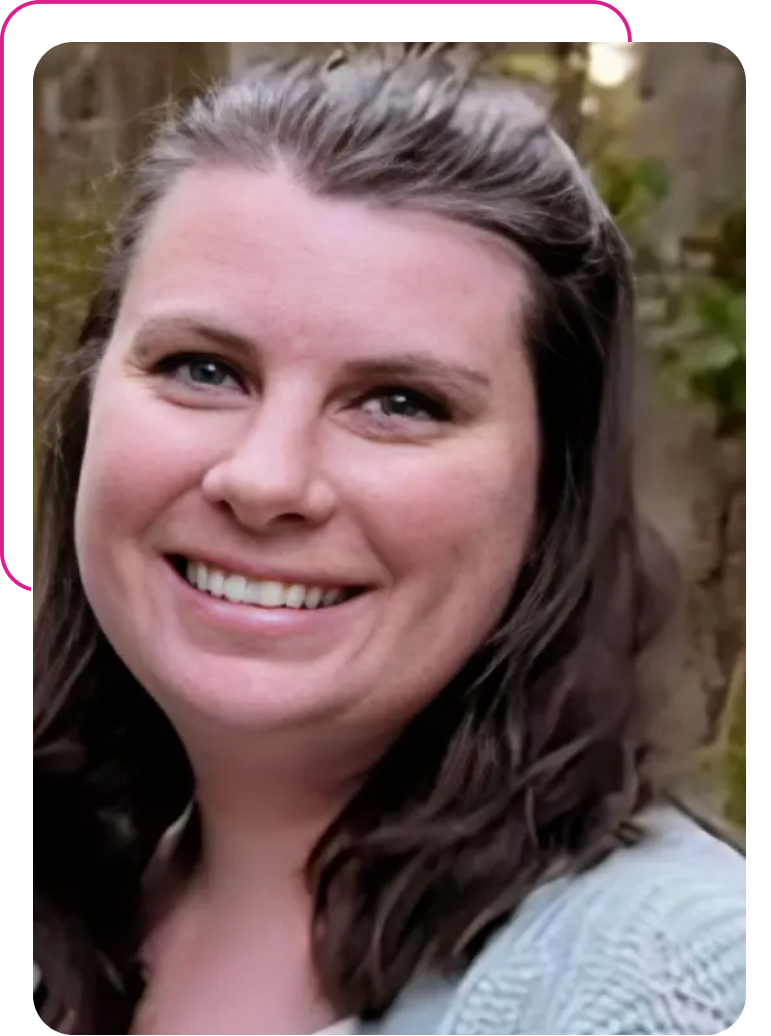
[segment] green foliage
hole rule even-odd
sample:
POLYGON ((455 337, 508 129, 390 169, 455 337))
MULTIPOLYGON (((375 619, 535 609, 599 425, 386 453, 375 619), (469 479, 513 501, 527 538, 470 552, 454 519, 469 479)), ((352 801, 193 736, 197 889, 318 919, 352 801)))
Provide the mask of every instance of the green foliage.
POLYGON ((647 230, 647 218, 666 197, 670 186, 665 164, 649 159, 626 161, 615 159, 599 163, 594 171, 595 181, 611 212, 634 250, 641 297, 640 312, 647 343, 655 350, 663 382, 677 396, 707 401, 715 410, 718 434, 732 434, 744 430, 746 373, 745 212, 743 204, 728 212, 721 221, 701 234, 681 240, 675 256, 667 255, 647 230))
MULTIPOLYGON (((716 276, 738 290, 744 290, 746 285, 746 206, 741 205, 730 211, 724 216, 719 226, 719 231, 712 245, 713 271, 716 276)), ((696 247, 698 242, 693 241, 691 246, 696 247)))
POLYGON ((726 756, 725 775, 727 790, 727 798, 725 810, 726 818, 738 827, 744 829, 746 828, 746 750, 743 744, 729 750, 726 756))
POLYGON ((98 206, 84 198, 56 208, 41 201, 36 204, 34 217, 33 294, 33 337, 35 366, 46 360, 52 351, 71 343, 83 318, 109 243, 109 223, 97 213, 98 206))
POLYGON ((713 276, 694 276, 676 290, 664 283, 665 319, 658 332, 657 343, 662 373, 673 390, 711 403, 716 410, 719 434, 730 434, 743 429, 746 409, 746 297, 744 291, 735 291, 725 282, 713 276))
POLYGON ((644 219, 656 205, 664 200, 669 190, 669 176, 665 163, 657 159, 646 158, 635 161, 624 161, 620 159, 608 159, 598 164, 594 171, 595 184, 619 227, 633 246, 639 248, 644 244, 643 227, 644 219))
MULTIPOLYGON (((101 213, 103 206, 92 196, 79 197, 74 191, 68 201, 56 206, 48 200, 36 199, 33 228, 33 363, 36 374, 45 369, 48 361, 54 356, 73 348, 90 299, 102 267, 110 236, 110 222, 101 213)), ((37 453, 40 415, 36 413, 36 426, 33 459, 33 478, 36 488, 38 476, 37 453)), ((32 498, 37 501, 37 490, 32 498)))
POLYGON ((485 64, 485 70, 492 73, 507 76, 524 83, 535 84, 542 87, 551 87, 556 83, 559 75, 559 62, 553 53, 543 52, 502 52, 491 56, 485 64))
POLYGON ((726 787, 726 817, 740 828, 746 828, 746 676, 743 656, 738 662, 728 705, 728 724, 724 762, 724 768, 726 787))

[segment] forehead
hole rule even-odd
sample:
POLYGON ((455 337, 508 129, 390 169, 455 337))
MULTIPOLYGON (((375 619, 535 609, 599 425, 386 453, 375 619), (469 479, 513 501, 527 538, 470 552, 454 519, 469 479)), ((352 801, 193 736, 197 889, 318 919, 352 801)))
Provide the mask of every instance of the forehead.
POLYGON ((262 335, 292 335, 295 343, 322 333, 349 345, 378 332, 398 340, 407 334, 442 343, 450 350, 456 345, 512 347, 528 295, 527 275, 513 250, 483 231, 432 213, 378 206, 374 203, 316 196, 285 172, 260 173, 233 168, 190 171, 181 177, 161 203, 146 229, 127 286, 121 315, 130 322, 165 315, 198 315, 227 323, 235 333, 253 332, 257 323, 262 335))

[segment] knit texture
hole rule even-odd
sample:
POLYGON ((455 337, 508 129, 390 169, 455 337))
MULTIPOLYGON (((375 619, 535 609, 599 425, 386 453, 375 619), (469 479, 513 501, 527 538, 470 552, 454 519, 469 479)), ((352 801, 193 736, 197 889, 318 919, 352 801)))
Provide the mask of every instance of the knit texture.
POLYGON ((552 882, 530 896, 509 923, 499 931, 457 985, 420 983, 408 988, 391 1013, 364 1031, 373 1033, 524 1034, 619 1036, 623 1034, 717 1034, 729 1028, 741 1014, 745 1000, 745 861, 740 854, 673 811, 659 811, 649 820, 650 835, 638 846, 619 850, 588 873, 552 882))

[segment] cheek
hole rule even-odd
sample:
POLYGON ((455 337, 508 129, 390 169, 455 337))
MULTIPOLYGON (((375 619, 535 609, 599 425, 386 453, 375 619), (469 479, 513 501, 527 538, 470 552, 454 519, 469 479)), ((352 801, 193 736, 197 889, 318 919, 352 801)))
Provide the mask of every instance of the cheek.
POLYGON ((182 419, 138 387, 129 384, 119 390, 108 387, 95 393, 79 487, 76 514, 76 541, 83 564, 92 556, 108 554, 130 541, 135 545, 185 492, 199 485, 207 466, 213 437, 207 434, 200 420, 182 419))
POLYGON ((485 440, 453 449, 451 445, 427 449, 408 464, 399 458, 377 466, 377 480, 361 491, 362 499, 367 498, 380 553, 387 554, 389 568, 400 577, 420 579, 428 591, 490 594, 498 606, 502 594, 508 595, 519 569, 533 523, 537 461, 537 450, 525 441, 513 449, 507 441, 485 436, 485 440))

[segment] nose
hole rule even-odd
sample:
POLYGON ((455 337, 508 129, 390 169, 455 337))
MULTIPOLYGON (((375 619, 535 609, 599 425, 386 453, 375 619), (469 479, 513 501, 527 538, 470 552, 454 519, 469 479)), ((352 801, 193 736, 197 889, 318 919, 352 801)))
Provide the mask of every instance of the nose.
POLYGON ((318 423, 285 400, 276 399, 271 403, 264 400, 246 431, 218 462, 208 470, 203 479, 203 493, 210 503, 228 509, 239 524, 252 531, 302 522, 313 525, 323 524, 334 513, 336 498, 331 482, 322 471, 318 423))

